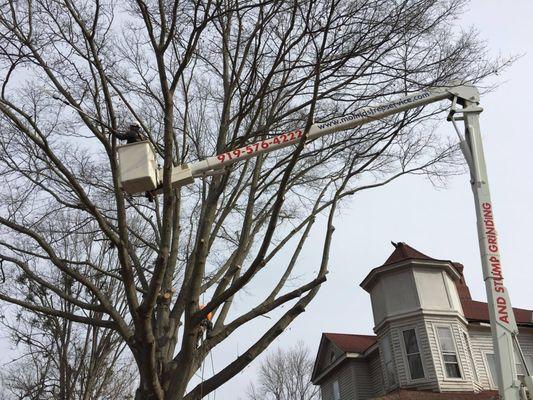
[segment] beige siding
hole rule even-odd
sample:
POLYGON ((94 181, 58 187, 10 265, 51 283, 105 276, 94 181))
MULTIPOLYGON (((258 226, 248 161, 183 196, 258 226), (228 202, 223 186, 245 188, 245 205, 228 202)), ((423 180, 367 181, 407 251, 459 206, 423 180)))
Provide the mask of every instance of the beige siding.
POLYGON ((417 317, 402 321, 402 323, 391 323, 391 327, 390 331, 395 363, 398 373, 398 380, 401 387, 406 388, 416 388, 420 390, 438 390, 437 382, 431 354, 431 348, 428 337, 426 328, 422 316, 417 317), (406 358, 402 331, 415 328, 417 335, 419 348, 422 360, 425 375, 424 379, 411 380, 406 358))
POLYGON ((374 353, 380 353, 375 355, 376 360, 373 360, 374 367, 371 362, 371 368, 377 368, 379 363, 379 373, 375 372, 372 376, 380 381, 380 387, 378 388, 379 392, 387 393, 397 388, 399 383, 398 374, 398 369, 395 356, 395 346, 393 342, 393 336, 389 330, 381 330, 378 341, 378 350, 374 353), (383 349, 385 338, 387 338, 389 343, 393 366, 396 376, 395 382, 389 382, 389 380, 383 352, 383 349))
POLYGON ((383 283, 379 280, 372 289, 370 293, 372 308, 374 323, 376 325, 380 323, 387 315, 386 308, 386 299, 383 292, 383 283))
POLYGON ((430 339, 431 351, 432 356, 439 387, 441 391, 474 391, 475 388, 473 384, 472 373, 469 358, 463 336, 465 330, 465 326, 459 319, 451 317, 442 317, 436 318, 426 319, 428 335, 430 339), (444 326, 449 327, 453 335, 457 359, 461 373, 461 378, 447 378, 438 338, 437 327, 444 326))
MULTIPOLYGON (((518 338, 520 345, 521 348, 525 356, 528 356, 533 357, 533 329, 520 329, 520 334, 519 332, 518 338)), ((533 368, 533 366, 530 367, 533 368)))
POLYGON ((333 385, 335 381, 339 381, 339 387, 342 400, 364 400, 374 398, 379 392, 378 384, 371 374, 371 368, 368 363, 368 358, 363 359, 350 359, 344 362, 340 367, 335 369, 325 381, 321 385, 322 400, 334 400, 333 385))
MULTIPOLYGON (((448 391, 477 391, 491 389, 485 356, 487 352, 492 353, 492 339, 489 327, 465 326, 461 320, 451 317, 423 317, 419 316, 392 327, 387 332, 390 337, 400 385, 404 388, 415 388, 419 390, 448 391), (450 326, 453 333, 462 379, 451 379, 446 377, 436 330, 437 326, 450 326), (411 381, 405 355, 402 332, 412 328, 416 329, 419 345, 424 367, 425 376, 423 380, 411 381), (469 339, 476 370, 479 382, 475 381, 464 333, 468 334, 469 339)), ((338 381, 342 400, 364 400, 379 396, 389 391, 384 386, 383 367, 378 348, 366 357, 361 359, 348 359, 335 369, 321 385, 322 400, 333 400, 333 382, 338 381)), ((526 356, 533 356, 533 329, 527 330, 522 329, 519 339, 523 350, 526 356)))
POLYGON ((474 348, 474 344, 467 327, 465 327, 465 333, 467 337, 468 343, 465 342, 465 337, 463 334, 462 338, 466 353, 468 357, 468 365, 471 371, 471 379, 473 383, 474 391, 479 391, 484 390, 489 387, 483 384, 483 374, 481 370, 481 362, 482 364, 481 356, 474 348), (472 369, 475 369, 475 374, 473 373, 472 369))
POLYGON ((396 328, 390 328, 390 335, 393 352, 394 361, 397 369, 397 378, 400 385, 404 384, 408 381, 408 377, 409 371, 408 371, 404 362, 403 351, 403 347, 401 343, 401 333, 400 329, 396 328))
POLYGON ((431 361, 433 365, 433 369, 435 374, 438 389, 441 390, 442 379, 445 373, 443 367, 439 354, 439 346, 438 339, 436 333, 434 329, 434 324, 429 321, 426 324, 426 328, 428 336, 428 342, 430 347, 431 361))
POLYGON ((417 331, 420 349, 424 365, 425 378, 425 382, 421 382, 415 386, 422 390, 434 390, 438 392, 439 388, 435 368, 433 361, 433 357, 431 345, 425 324, 422 319, 421 321, 417 323, 417 331))
POLYGON ((355 391, 356 397, 353 399, 361 400, 365 400, 374 397, 374 388, 372 384, 371 377, 368 364, 366 360, 362 359, 356 360, 350 362, 355 383, 355 391))
POLYGON ((374 325, 378 326, 384 319, 408 312, 414 312, 420 308, 420 304, 416 289, 413 272, 410 270, 404 270, 397 272, 391 272, 380 279, 370 291, 374 321, 374 325))
MULTIPOLYGON (((491 332, 489 326, 481 327, 469 326, 469 332, 478 374, 482 388, 487 389, 491 388, 488 367, 485 355, 487 353, 493 353, 493 349, 491 332)), ((522 350, 526 356, 533 356, 533 329, 520 329, 519 340, 522 350)))
POLYGON ((322 400, 334 400, 333 384, 336 380, 339 384, 340 394, 342 400, 360 400, 356 398, 354 375, 353 369, 349 362, 345 362, 333 371, 321 384, 321 388, 322 400))
POLYGON ((485 389, 490 389, 491 387, 488 372, 488 367, 485 356, 486 353, 493 353, 492 339, 490 329, 482 327, 477 328, 471 327, 469 329, 469 333, 476 363, 478 375, 481 386, 485 389))
POLYGON ((451 299, 448 293, 445 283, 445 279, 446 273, 439 269, 430 269, 416 268, 414 270, 414 274, 417 287, 416 287, 422 308, 434 310, 449 310, 452 308, 451 299))
POLYGON ((317 376, 319 375, 333 363, 343 356, 344 352, 340 350, 337 346, 328 341, 325 344, 325 345, 317 365, 317 376))
POLYGON ((384 369, 383 369, 379 351, 377 350, 368 355, 368 364, 369 368, 370 380, 374 389, 374 396, 379 396, 385 394, 385 389, 384 384, 383 373, 384 369))

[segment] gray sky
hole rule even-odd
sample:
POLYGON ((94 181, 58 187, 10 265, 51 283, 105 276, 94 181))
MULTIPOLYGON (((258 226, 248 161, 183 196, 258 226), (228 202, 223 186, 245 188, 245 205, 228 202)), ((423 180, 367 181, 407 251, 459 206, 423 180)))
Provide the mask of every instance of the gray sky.
MULTIPOLYGON (((450 259, 464 264, 466 278, 474 299, 485 300, 477 240, 473 200, 467 174, 449 180, 447 189, 437 189, 422 177, 407 177, 382 188, 366 192, 351 199, 336 221, 335 241, 332 250, 328 279, 310 306, 272 346, 286 348, 301 340, 307 344, 314 356, 322 332, 373 334, 373 323, 369 296, 358 285, 372 268, 382 264, 393 250, 390 241, 404 241, 429 256, 441 259, 450 259)), ((513 305, 533 309, 533 301, 530 296, 532 282, 530 252, 530 229, 533 225, 533 213, 530 209, 533 189, 529 175, 533 165, 530 153, 533 146, 533 134, 528 118, 533 112, 533 79, 531 75, 533 64, 533 0, 472 0, 468 11, 460 23, 465 28, 471 25, 477 26, 493 55, 523 55, 513 66, 499 75, 500 88, 482 98, 481 124, 494 208, 502 254, 503 269, 513 305)), ((265 319, 237 332, 222 349, 215 348, 212 355, 215 372, 244 351, 251 339, 272 321, 265 319)), ((244 397, 246 387, 255 377, 255 370, 259 360, 209 397, 218 400, 232 400, 244 397)), ((253 297, 253 293, 248 293, 237 298, 244 308, 247 299, 253 297)), ((209 357, 203 374, 208 377, 213 369, 209 357)), ((0 355, 0 363, 8 361, 10 357, 5 353, 0 355)), ((441 131, 454 129, 449 123, 443 123, 441 131)), ((309 256, 307 260, 312 270, 314 260, 309 256)))
MULTIPOLYGON (((474 205, 468 175, 462 175, 449 180, 447 189, 437 189, 422 177, 407 177, 380 189, 369 191, 351 199, 336 222, 335 241, 332 251, 328 279, 308 309, 272 346, 286 348, 302 339, 315 355, 322 332, 373 334, 373 323, 369 295, 358 286, 371 268, 381 265, 393 250, 390 241, 404 241, 427 255, 441 259, 450 259, 464 264, 467 282, 475 299, 485 300, 476 230, 474 205)), ((498 75, 499 89, 482 97, 481 124, 496 222, 500 240, 504 273, 513 306, 532 308, 531 289, 532 280, 531 241, 533 187, 531 181, 533 138, 529 116, 533 115, 533 78, 531 74, 533 63, 533 1, 473 0, 459 25, 465 28, 475 25, 494 56, 523 55, 509 69, 498 75)), ((244 397, 246 387, 255 377, 255 365, 249 367, 217 392, 216 400, 229 400, 244 397)), ((257 332, 257 328, 242 330, 223 351, 214 349, 213 360, 215 370, 226 360, 240 354, 246 345, 246 335, 257 332)), ((449 123, 444 122, 441 131, 454 129, 449 123)), ((211 371, 211 361, 205 367, 205 374, 211 371)))

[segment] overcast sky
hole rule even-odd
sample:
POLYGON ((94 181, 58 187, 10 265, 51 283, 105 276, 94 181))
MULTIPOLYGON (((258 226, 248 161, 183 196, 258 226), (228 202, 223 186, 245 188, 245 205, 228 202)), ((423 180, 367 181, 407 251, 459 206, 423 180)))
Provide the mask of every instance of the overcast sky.
MULTIPOLYGON (((450 259, 464 264, 466 278, 474 299, 485 300, 478 249, 473 199, 467 174, 450 180, 446 189, 437 189, 422 177, 407 177, 383 188, 367 192, 351 199, 336 222, 335 240, 332 251, 328 279, 313 302, 291 327, 275 341, 273 347, 287 348, 302 339, 315 355, 322 332, 372 334, 373 323, 369 295, 358 286, 371 269, 382 264, 393 250, 390 241, 403 241, 429 256, 440 259, 450 259)), ((518 307, 533 308, 532 292, 531 229, 533 222, 532 204, 533 192, 530 175, 533 165, 530 154, 533 147, 531 120, 533 113, 533 0, 473 0, 461 23, 464 28, 473 25, 479 29, 481 37, 486 39, 493 55, 523 55, 515 64, 499 75, 500 88, 482 98, 481 124, 495 215, 501 247, 504 274, 513 305, 518 307)), ((209 376, 213 366, 216 371, 238 355, 250 344, 249 338, 261 331, 258 325, 267 326, 270 321, 266 319, 257 324, 239 331, 222 350, 216 348, 205 366, 205 376, 209 376)), ((259 359, 209 398, 220 400, 233 400, 244 397, 246 387, 254 378, 259 359)), ((4 352, 0 357, 4 363, 9 359, 4 352)), ((448 124, 443 124, 442 129, 454 129, 448 124)), ((237 299, 246 302, 246 294, 237 299)))
MULTIPOLYGON (((272 346, 286 348, 303 339, 315 355, 322 332, 372 334, 373 323, 369 295, 358 286, 370 269, 382 264, 394 249, 389 241, 403 241, 431 257, 464 263, 466 279, 475 300, 485 300, 476 229, 474 204, 468 176, 464 175, 449 180, 447 188, 437 189, 422 177, 408 177, 380 189, 366 192, 350 200, 349 206, 337 220, 328 280, 307 310, 272 346)), ((494 56, 523 55, 509 69, 498 75, 499 89, 482 97, 481 125, 496 222, 500 240, 504 274, 514 307, 533 308, 532 290, 533 276, 531 233, 533 225, 533 188, 531 176, 533 140, 531 119, 533 112, 533 1, 473 0, 460 23, 464 28, 476 26, 494 56)), ((250 366, 216 393, 216 400, 233 400, 244 396, 246 385, 255 378, 255 366, 250 366)), ((213 359, 215 370, 228 358, 233 358, 244 349, 246 333, 253 330, 241 332, 223 352, 214 350, 213 359)), ((453 129, 451 125, 444 123, 441 129, 453 129)), ((205 370, 211 372, 210 360, 205 370)))

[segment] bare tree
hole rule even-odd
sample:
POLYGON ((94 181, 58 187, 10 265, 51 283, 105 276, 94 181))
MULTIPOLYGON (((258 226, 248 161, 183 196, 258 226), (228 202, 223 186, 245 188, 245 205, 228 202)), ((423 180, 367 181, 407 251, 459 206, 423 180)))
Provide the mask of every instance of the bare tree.
POLYGON ((321 0, 293 1, 131 0, 127 1, 9 0, 0 4, 0 176, 3 182, 0 203, 0 252, 7 280, 0 287, 0 299, 36 313, 116 332, 134 357, 140 379, 136 399, 198 400, 226 382, 256 358, 309 304, 326 278, 336 210, 342 200, 361 191, 380 186, 411 172, 438 179, 459 170, 454 146, 434 136, 432 118, 439 108, 418 109, 355 129, 238 164, 188 187, 176 189, 171 186, 172 167, 222 152, 297 126, 305 132, 315 119, 322 120, 377 102, 456 79, 477 82, 503 65, 487 59, 474 31, 454 32, 453 21, 462 8, 463 0, 321 0), (163 169, 161 195, 149 202, 141 196, 129 196, 121 191, 116 158, 117 134, 134 119, 156 150, 163 169), (269 313, 272 325, 247 340, 247 349, 238 357, 199 383, 194 376, 211 350, 243 326, 269 313), (91 252, 79 257, 70 250, 72 236, 92 236, 95 252, 112 251, 118 261, 99 268, 91 252), (47 289, 71 306, 43 305, 25 296, 16 278, 22 272, 37 287, 47 289), (312 230, 323 236, 322 255, 312 265, 300 262, 312 230), (80 300, 52 279, 51 270, 73 281, 88 294, 80 300), (256 287, 254 302, 235 308, 236 294, 256 287), (114 282, 115 292, 109 292, 98 283, 100 274, 114 282), (214 328, 206 335, 204 320, 212 312, 214 328), (275 282, 270 286, 258 285, 266 275, 275 282), (40 274, 44 264, 50 273, 40 274))
MULTIPOLYGON (((0 323, 9 334, 10 342, 17 347, 16 358, 9 362, 1 372, 3 394, 9 399, 114 400, 133 398, 136 375, 131 365, 132 360, 129 354, 125 355, 126 344, 116 330, 89 324, 78 324, 71 320, 58 316, 26 309, 14 309, 10 307, 3 307, 0 323)), ((96 299, 85 287, 68 275, 39 260, 28 257, 20 267, 19 275, 11 277, 17 284, 15 290, 25 294, 25 301, 44 309, 48 308, 70 313, 76 313, 76 304, 55 293, 52 288, 56 288, 72 299, 94 304, 96 299), (36 260, 35 273, 26 266, 36 260), (45 281, 53 286, 48 287, 45 281)), ((82 235, 79 231, 63 241, 72 261, 95 259, 95 266, 82 268, 80 272, 92 275, 95 267, 100 271, 117 264, 116 256, 105 247, 95 246, 89 231, 84 230, 82 235)), ((119 310, 124 310, 125 302, 119 298, 123 293, 118 281, 103 273, 93 275, 93 282, 110 298, 115 298, 119 310)), ((96 310, 87 310, 87 315, 96 320, 104 320, 105 314, 96 310)), ((16 263, 21 261, 5 257, 4 261, 16 263)))
POLYGON ((311 384, 311 378, 314 362, 313 358, 308 349, 302 342, 286 351, 279 348, 274 352, 268 354, 266 358, 261 364, 258 371, 258 385, 251 384, 248 391, 248 399, 253 400, 316 400, 320 399, 319 387, 311 384))
POLYGON ((42 400, 46 399, 77 400, 114 400, 133 399, 135 374, 128 361, 123 355, 124 346, 113 331, 87 325, 77 327, 73 322, 55 317, 26 312, 22 312, 16 315, 16 323, 10 326, 12 342, 16 344, 20 353, 16 359, 9 363, 1 374, 3 395, 8 399, 42 400))

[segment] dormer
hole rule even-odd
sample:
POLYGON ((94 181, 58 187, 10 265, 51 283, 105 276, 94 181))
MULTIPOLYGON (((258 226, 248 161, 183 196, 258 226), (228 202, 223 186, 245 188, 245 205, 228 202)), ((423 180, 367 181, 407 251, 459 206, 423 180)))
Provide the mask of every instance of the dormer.
POLYGON ((457 316, 463 315, 457 286, 461 287, 462 276, 456 265, 450 261, 434 259, 418 251, 406 244, 401 243, 393 243, 395 249, 383 265, 372 269, 360 285, 365 290, 370 293, 376 332, 385 322, 424 313, 429 313, 443 315, 451 314, 457 316))

